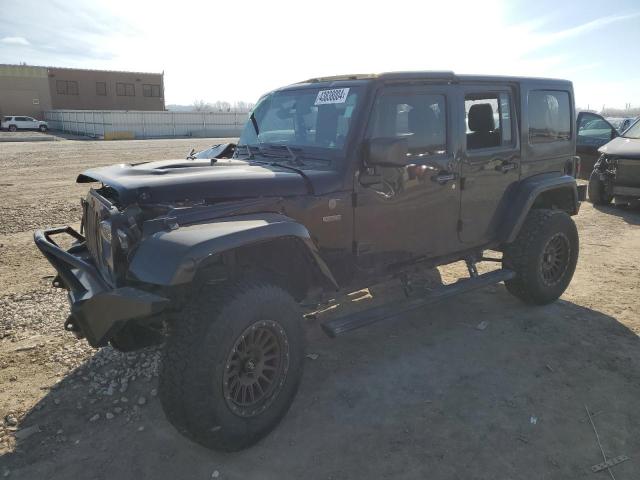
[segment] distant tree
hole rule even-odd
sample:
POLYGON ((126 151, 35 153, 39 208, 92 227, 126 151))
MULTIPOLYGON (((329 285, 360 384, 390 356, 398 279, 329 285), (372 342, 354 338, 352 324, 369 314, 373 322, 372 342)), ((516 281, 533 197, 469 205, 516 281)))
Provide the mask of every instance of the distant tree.
POLYGON ((233 107, 234 111, 239 112, 247 112, 249 111, 253 108, 254 104, 249 102, 241 101, 235 101, 233 107))
MULTIPOLYGON (((227 101, 218 100, 212 103, 207 102, 201 99, 196 99, 190 107, 191 111, 202 112, 238 112, 245 113, 249 111, 253 108, 254 104, 246 101, 235 101, 233 104, 227 101)), ((173 105, 171 106, 173 110, 182 109, 181 106, 173 105)))
POLYGON ((192 105, 194 111, 201 112, 208 112, 213 110, 214 109, 212 105, 201 99, 199 100, 195 100, 192 105))
POLYGON ((602 116, 621 117, 634 117, 640 115, 640 107, 633 108, 628 103, 627 108, 623 109, 610 108, 606 108, 601 111, 602 116))

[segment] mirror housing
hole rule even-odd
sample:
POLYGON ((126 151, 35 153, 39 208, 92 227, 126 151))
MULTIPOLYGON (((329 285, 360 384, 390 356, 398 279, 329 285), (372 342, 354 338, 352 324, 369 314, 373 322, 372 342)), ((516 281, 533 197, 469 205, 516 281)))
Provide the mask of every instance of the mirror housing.
POLYGON ((367 165, 376 166, 403 167, 408 164, 407 156, 408 150, 408 140, 405 138, 389 137, 375 138, 368 141, 366 151, 366 161, 367 165))

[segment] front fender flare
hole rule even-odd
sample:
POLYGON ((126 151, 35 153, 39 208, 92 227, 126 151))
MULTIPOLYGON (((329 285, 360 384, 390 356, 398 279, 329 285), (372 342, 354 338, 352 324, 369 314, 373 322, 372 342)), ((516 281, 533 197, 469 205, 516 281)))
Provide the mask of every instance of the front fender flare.
POLYGON ((501 237, 505 243, 510 243, 515 240, 528 214, 538 197, 542 194, 551 190, 566 189, 570 189, 572 196, 572 208, 567 212, 571 215, 577 214, 580 206, 578 191, 576 181, 574 177, 568 175, 548 174, 543 174, 523 180, 516 188, 512 197, 511 205, 502 227, 501 237))
POLYGON ((306 227, 287 216, 275 213, 261 213, 219 218, 209 223, 201 223, 180 227, 174 230, 157 232, 141 242, 130 263, 129 272, 132 277, 141 282, 165 286, 173 286, 191 282, 200 266, 213 256, 236 248, 256 243, 287 237, 296 237, 306 246, 311 257, 324 277, 337 289, 338 285, 330 270, 322 258, 306 227))

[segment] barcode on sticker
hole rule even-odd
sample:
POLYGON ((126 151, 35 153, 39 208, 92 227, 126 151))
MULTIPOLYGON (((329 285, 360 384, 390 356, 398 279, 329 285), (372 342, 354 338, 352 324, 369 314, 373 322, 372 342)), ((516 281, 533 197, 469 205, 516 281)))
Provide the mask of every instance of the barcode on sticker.
POLYGON ((338 89, 323 90, 319 91, 315 101, 315 105, 336 104, 345 102, 348 96, 349 88, 340 88, 338 89))

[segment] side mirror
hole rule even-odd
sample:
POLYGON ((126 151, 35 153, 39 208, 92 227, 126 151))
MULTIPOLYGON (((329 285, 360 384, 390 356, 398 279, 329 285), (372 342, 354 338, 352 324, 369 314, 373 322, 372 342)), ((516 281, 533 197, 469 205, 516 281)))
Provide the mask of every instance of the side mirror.
POLYGON ((611 135, 610 139, 613 139, 619 136, 619 134, 615 128, 612 128, 611 133, 611 135))
POLYGON ((408 141, 406 138, 388 137, 390 138, 375 138, 368 141, 366 153, 366 161, 367 165, 373 165, 395 167, 403 167, 407 165, 408 141))

